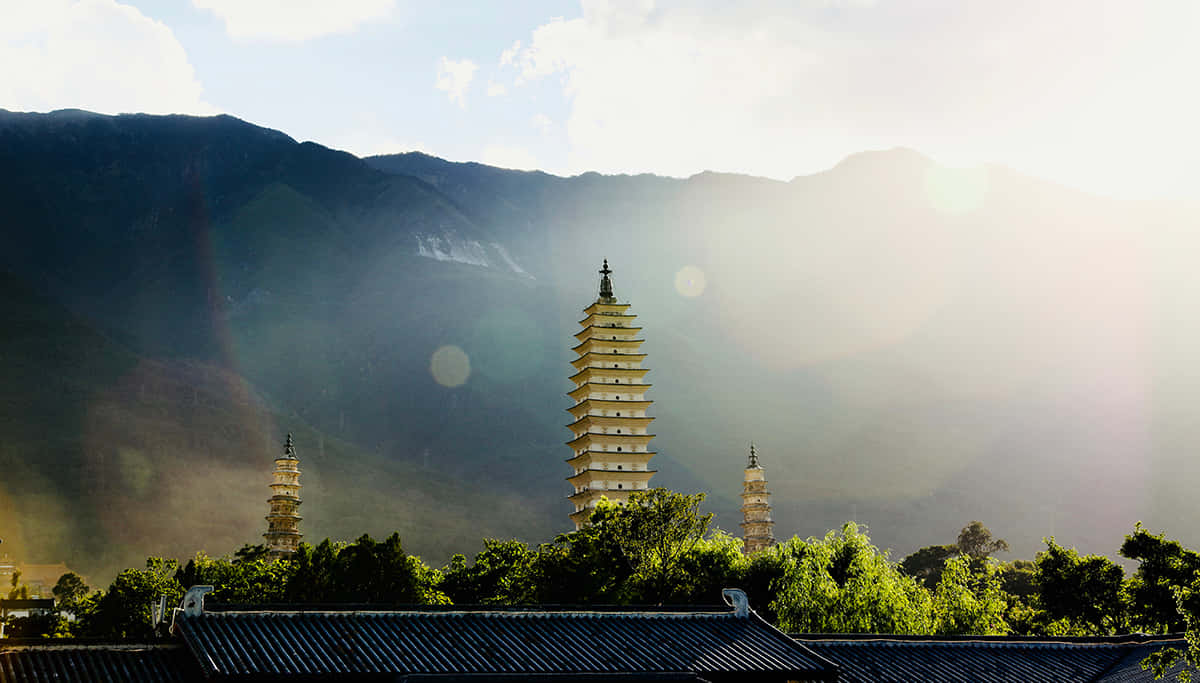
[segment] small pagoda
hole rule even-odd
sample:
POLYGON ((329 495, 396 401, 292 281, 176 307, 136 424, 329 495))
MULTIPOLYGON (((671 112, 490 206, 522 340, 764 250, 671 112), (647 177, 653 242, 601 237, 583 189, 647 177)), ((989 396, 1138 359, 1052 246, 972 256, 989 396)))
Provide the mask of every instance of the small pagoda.
POLYGON ((740 525, 743 533, 743 553, 748 554, 755 553, 770 547, 776 543, 773 534, 774 523, 771 517, 770 494, 766 487, 765 471, 759 462, 755 446, 751 443, 749 461, 744 473, 744 489, 742 495, 742 505, 743 521, 740 525))
POLYGON ((268 522, 268 529, 264 536, 272 557, 286 557, 297 551, 302 535, 298 527, 302 518, 297 512, 302 501, 299 496, 301 486, 299 482, 300 471, 291 433, 288 433, 283 456, 275 459, 275 469, 273 473, 273 483, 269 484, 274 494, 269 499, 270 511, 266 518, 268 522))
POLYGON ((610 269, 606 259, 601 270, 599 297, 585 309, 580 331, 575 336, 579 343, 573 349, 579 356, 572 362, 575 372, 570 378, 575 387, 567 394, 576 402, 568 409, 575 421, 568 425, 574 438, 566 444, 573 450, 567 461, 574 473, 567 479, 575 490, 568 498, 575 507, 570 516, 577 529, 587 524, 595 506, 602 497, 624 502, 632 491, 646 490, 654 471, 648 465, 654 454, 648 443, 655 436, 647 431, 652 420, 646 413, 652 402, 644 397, 649 385, 644 380, 649 370, 642 366, 646 354, 639 352, 644 339, 637 338, 642 328, 635 326, 636 316, 628 313, 630 303, 619 303, 614 295, 610 269))

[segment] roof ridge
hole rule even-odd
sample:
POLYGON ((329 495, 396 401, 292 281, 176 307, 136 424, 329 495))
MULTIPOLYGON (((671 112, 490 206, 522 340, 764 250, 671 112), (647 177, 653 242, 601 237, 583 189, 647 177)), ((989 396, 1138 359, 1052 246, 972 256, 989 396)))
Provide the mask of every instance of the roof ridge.
POLYGON ((730 610, 710 611, 649 611, 607 610, 541 610, 477 609, 467 610, 375 609, 323 609, 319 608, 303 609, 224 609, 207 606, 203 616, 260 616, 264 615, 279 616, 306 615, 333 616, 344 615, 348 616, 445 617, 475 616, 493 618, 524 618, 597 617, 601 616, 643 619, 712 619, 739 618, 730 610))

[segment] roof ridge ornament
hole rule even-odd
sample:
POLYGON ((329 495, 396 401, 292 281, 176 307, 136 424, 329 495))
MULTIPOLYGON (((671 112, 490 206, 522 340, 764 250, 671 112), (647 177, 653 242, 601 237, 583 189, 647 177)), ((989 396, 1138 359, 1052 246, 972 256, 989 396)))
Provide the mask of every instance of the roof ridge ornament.
POLYGON ((289 431, 286 438, 286 442, 284 446, 284 453, 286 458, 291 459, 298 459, 295 450, 292 435, 289 431))
POLYGON ((754 442, 751 442, 750 447, 750 451, 748 469, 752 468, 756 468, 760 467, 758 460, 756 449, 754 442))
POLYGON ((185 594, 181 604, 181 608, 186 616, 193 617, 204 615, 204 595, 214 590, 214 587, 210 585, 197 585, 189 588, 185 594))
POLYGON ((743 590, 736 588, 726 588, 722 590, 722 596, 726 604, 734 608, 734 617, 748 617, 750 609, 747 595, 743 590))

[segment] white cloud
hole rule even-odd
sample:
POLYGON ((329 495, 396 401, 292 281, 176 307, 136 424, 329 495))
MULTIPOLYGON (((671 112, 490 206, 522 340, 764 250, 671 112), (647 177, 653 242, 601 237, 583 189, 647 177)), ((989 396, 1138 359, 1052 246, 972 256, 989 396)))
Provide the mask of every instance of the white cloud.
POLYGON ((515 145, 497 144, 490 144, 483 149, 479 161, 484 164, 504 168, 523 170, 536 170, 544 167, 538 160, 536 156, 526 149, 515 145))
POLYGON ((489 97, 502 96, 507 93, 507 88, 503 84, 492 81, 489 81, 486 91, 486 93, 489 97))
POLYGON ((534 30, 528 43, 506 50, 500 59, 519 68, 518 84, 538 80, 560 85, 570 107, 565 123, 570 171, 648 171, 685 176, 705 169, 739 171, 784 178, 825 168, 851 152, 904 144, 953 162, 996 161, 1057 180, 1115 194, 1153 193, 1158 186, 1189 193, 1186 160, 1200 156, 1200 138, 1192 130, 1200 112, 1192 71, 1200 59, 1200 43, 1189 36, 1200 23, 1200 5, 1190 0, 1132 3, 1115 0, 1015 0, 974 3, 967 12, 942 4, 870 3, 856 0, 760 1, 702 7, 682 2, 584 0, 581 18, 551 21, 534 30))
POLYGON ((259 40, 289 42, 302 41, 326 35, 350 32, 366 22, 386 18, 395 8, 395 0, 339 0, 335 2, 280 0, 191 0, 197 8, 210 10, 223 20, 228 34, 238 40, 259 40))
POLYGON ((202 98, 203 89, 183 47, 168 26, 144 16, 137 8, 110 0, 42 0, 36 3, 6 3, 0 6, 0 62, 9 66, 0 71, 0 106, 16 110, 44 111, 62 108, 78 108, 109 114, 127 112, 213 114, 217 111, 202 98))
POLYGON ((468 59, 456 61, 442 57, 439 65, 436 82, 437 89, 445 91, 452 102, 456 102, 460 107, 465 108, 465 95, 478 67, 475 63, 468 59))
POLYGON ((506 66, 512 64, 519 53, 522 45, 521 41, 517 39, 512 46, 501 53, 500 60, 500 66, 506 66))
POLYGON ((539 113, 533 116, 532 123, 543 135, 549 133, 553 127, 553 122, 545 113, 539 113))
POLYGON ((395 154, 413 151, 422 151, 429 148, 423 141, 400 138, 394 134, 395 124, 373 112, 356 112, 350 119, 339 123, 345 127, 317 141, 321 144, 336 149, 349 152, 360 157, 388 154, 395 154))

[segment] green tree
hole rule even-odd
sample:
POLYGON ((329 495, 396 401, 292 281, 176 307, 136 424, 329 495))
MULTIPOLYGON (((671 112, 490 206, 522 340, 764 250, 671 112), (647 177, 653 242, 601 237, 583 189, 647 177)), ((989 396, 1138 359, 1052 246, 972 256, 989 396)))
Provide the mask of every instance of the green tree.
POLYGON ((211 585, 215 589, 208 599, 228 603, 276 603, 285 601, 287 584, 293 571, 292 562, 285 560, 272 560, 263 555, 212 558, 203 553, 199 553, 175 574, 175 578, 182 587, 186 588, 196 585, 211 585))
POLYGON ((293 566, 291 578, 285 590, 286 601, 298 603, 313 603, 330 602, 334 591, 334 570, 335 558, 344 544, 334 542, 327 538, 315 546, 302 542, 290 559, 293 566))
POLYGON ((438 589, 442 578, 440 572, 427 566, 417 557, 404 554, 399 533, 394 533, 385 540, 377 542, 365 534, 351 544, 335 544, 327 538, 315 547, 303 543, 291 559, 290 576, 283 594, 290 602, 337 603, 446 604, 450 599, 438 589))
POLYGON ((52 590, 56 603, 56 607, 60 610, 68 612, 74 615, 78 614, 80 601, 88 594, 89 588, 80 576, 73 572, 68 572, 60 576, 52 590))
POLYGON ((691 495, 681 494, 662 488, 633 492, 623 505, 602 499, 592 517, 592 524, 611 534, 632 572, 630 580, 636 584, 638 593, 649 602, 663 603, 673 591, 671 587, 687 580, 682 574, 681 561, 706 535, 711 524, 712 513, 701 515, 697 509, 706 496, 702 493, 691 495))
POLYGON ((1013 560, 1015 561, 998 564, 998 570, 1003 590, 1011 596, 1026 601, 1033 599, 1037 592, 1036 581, 1037 564, 1027 560, 1013 560))
POLYGON ((530 567, 536 556, 525 543, 515 540, 484 539, 484 550, 476 555, 472 564, 468 566, 464 555, 456 554, 443 570, 442 590, 454 604, 517 604, 529 600, 529 592, 525 585, 529 581, 530 567))
POLYGON ((959 553, 975 560, 986 560, 993 553, 1002 551, 1006 552, 1010 549, 1008 543, 1002 539, 993 539, 991 531, 978 520, 972 521, 960 531, 956 544, 959 553))
POLYGON ((263 544, 246 544, 234 553, 233 562, 238 563, 247 562, 251 562, 270 559, 270 548, 263 544))
POLYGON ((1175 591, 1178 611, 1185 624, 1186 647, 1182 650, 1172 647, 1165 648, 1147 657, 1142 663, 1143 667, 1151 670, 1158 679, 1168 674, 1173 667, 1177 667, 1176 679, 1185 683, 1192 680, 1192 672, 1200 668, 1200 578, 1187 587, 1180 588, 1175 591))
MULTIPOLYGON (((551 543, 540 545, 525 575, 520 576, 513 584, 520 587, 519 601, 546 604, 613 604, 626 603, 637 599, 631 592, 629 585, 633 571, 616 536, 616 526, 602 523, 599 515, 593 515, 593 524, 582 529, 560 535, 551 543)), ((608 501, 601 501, 603 515, 610 511, 608 501)))
POLYGON ((909 555, 901 561, 899 567, 906 574, 918 580, 927 588, 931 590, 935 588, 939 582, 947 560, 958 554, 958 547, 952 544, 924 547, 909 555))
POLYGON ((924 547, 903 559, 900 566, 905 573, 921 581, 925 587, 931 590, 935 589, 939 582, 946 563, 950 558, 961 555, 972 559, 971 568, 977 572, 982 572, 990 555, 996 552, 1009 550, 1008 543, 1002 539, 994 539, 991 530, 975 519, 962 528, 954 544, 940 545, 924 547))
POLYGON ((1036 584, 1037 568, 1034 562, 1026 560, 1016 560, 999 564, 997 568, 1001 586, 1007 601, 1005 620, 1014 635, 1035 635, 1041 633, 1042 613, 1035 607, 1037 590, 1036 584))
POLYGON ((127 569, 118 574, 106 592, 98 598, 93 609, 89 609, 81 616, 84 620, 84 632, 91 636, 127 638, 151 637, 153 633, 151 606, 158 603, 161 596, 166 595, 168 605, 178 605, 183 595, 183 588, 174 577, 178 567, 177 560, 152 557, 148 559, 144 570, 127 569))
POLYGON ((803 540, 795 537, 786 541, 775 545, 763 551, 744 558, 740 565, 739 578, 730 581, 730 585, 743 588, 753 609, 766 620, 773 624, 778 624, 779 619, 774 607, 775 593, 784 579, 787 567, 796 563, 802 555, 805 544, 803 540))
POLYGON ((1166 539, 1162 534, 1156 535, 1149 533, 1138 521, 1133 534, 1127 535, 1119 551, 1122 556, 1138 561, 1138 568, 1129 581, 1128 589, 1131 626, 1137 629, 1152 632, 1178 632, 1186 629, 1185 616, 1179 609, 1180 592, 1188 592, 1200 576, 1200 554, 1186 549, 1176 541, 1166 539))
POLYGON ((56 613, 52 611, 20 617, 10 617, 5 630, 5 636, 9 638, 40 638, 51 637, 64 632, 64 620, 56 613))
POLYGON ((852 521, 843 526, 841 534, 831 531, 822 540, 808 539, 796 563, 788 565, 782 580, 777 583, 774 608, 778 615, 781 629, 798 632, 890 633, 920 634, 930 632, 932 611, 930 594, 911 577, 904 574, 852 521))
POLYGON ((1122 594, 1124 575, 1122 568, 1106 557, 1098 555, 1080 556, 1075 548, 1065 549, 1051 537, 1046 539, 1047 550, 1038 554, 1036 583, 1038 604, 1050 620, 1062 622, 1059 626, 1051 626, 1050 633, 1063 629, 1070 634, 1110 634, 1124 632, 1127 622, 1122 594))
POLYGON ((1004 618, 1007 607, 1006 597, 1002 589, 999 573, 994 565, 986 564, 981 571, 972 571, 970 556, 961 555, 950 560, 946 563, 939 582, 933 594, 933 631, 938 634, 957 635, 1003 635, 1009 630, 1004 618))
MULTIPOLYGON (((670 604, 722 604, 722 589, 733 586, 740 586, 738 579, 743 575, 743 566, 747 564, 746 557, 741 551, 742 541, 718 530, 708 538, 702 539, 681 555, 678 561, 680 571, 675 574, 679 578, 669 586, 670 590, 663 598, 663 602, 670 604)), ((663 591, 656 590, 655 593, 662 595, 663 591)))

